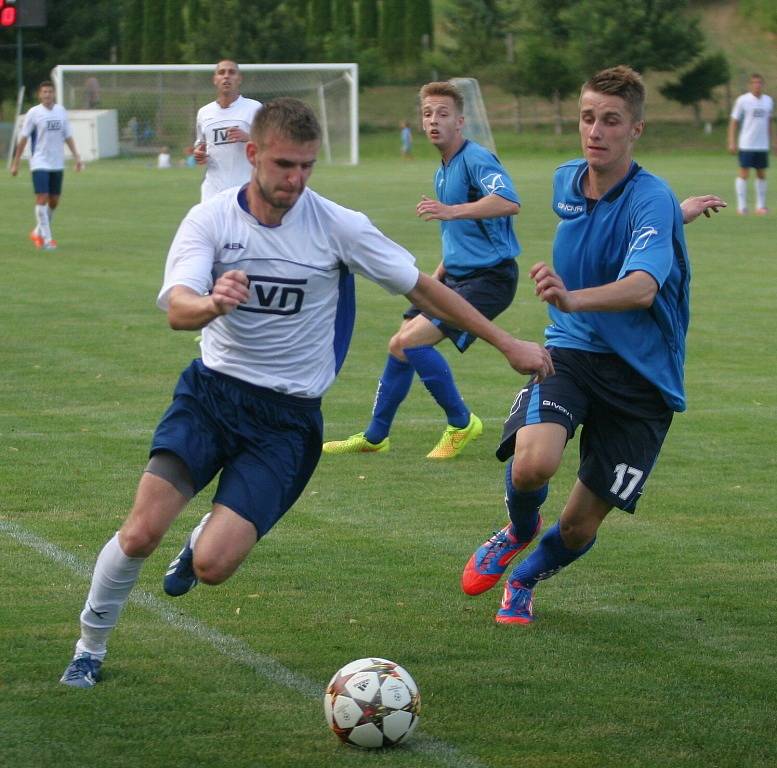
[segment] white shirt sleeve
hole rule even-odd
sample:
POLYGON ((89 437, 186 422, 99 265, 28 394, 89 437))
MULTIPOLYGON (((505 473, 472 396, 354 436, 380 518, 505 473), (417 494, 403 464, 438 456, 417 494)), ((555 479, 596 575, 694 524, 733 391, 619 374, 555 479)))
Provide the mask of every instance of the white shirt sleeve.
POLYGON ((414 288, 418 280, 419 270, 412 255, 404 248, 390 239, 372 224, 366 215, 354 211, 353 215, 342 232, 341 253, 342 260, 351 271, 375 282, 392 294, 406 294, 414 288))
POLYGON ((212 272, 216 250, 215 231, 209 224, 210 217, 201 204, 192 208, 179 227, 168 253, 165 269, 163 285, 157 299, 158 308, 167 311, 169 303, 169 294, 173 287, 180 285, 190 288, 199 294, 205 295, 212 289, 213 283, 212 272))

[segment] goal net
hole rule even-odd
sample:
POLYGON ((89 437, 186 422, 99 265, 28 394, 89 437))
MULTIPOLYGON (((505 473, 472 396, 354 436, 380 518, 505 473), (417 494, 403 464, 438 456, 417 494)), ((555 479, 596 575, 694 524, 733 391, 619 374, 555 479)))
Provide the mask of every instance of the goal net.
POLYGON ((464 124, 462 132, 464 136, 486 147, 496 154, 495 145, 478 81, 473 78, 454 77, 450 81, 462 94, 464 101, 464 124))
MULTIPOLYGON (((173 153, 181 154, 194 140, 196 114, 199 108, 215 99, 215 91, 212 81, 214 64, 190 65, 58 65, 52 72, 59 102, 67 109, 115 109, 118 113, 120 150, 122 154, 156 154, 162 146, 168 146, 173 153)), ((326 162, 352 164, 358 163, 358 65, 350 63, 343 64, 241 64, 241 95, 263 101, 280 96, 293 96, 306 102, 314 109, 322 127, 322 157, 326 162)))

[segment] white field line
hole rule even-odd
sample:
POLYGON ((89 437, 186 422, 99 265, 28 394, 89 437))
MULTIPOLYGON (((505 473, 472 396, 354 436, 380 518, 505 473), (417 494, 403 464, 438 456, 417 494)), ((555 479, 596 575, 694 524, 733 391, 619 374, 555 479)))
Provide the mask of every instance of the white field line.
MULTIPOLYGON (((288 668, 271 657, 254 651, 239 639, 222 633, 193 618, 183 615, 178 608, 170 609, 168 602, 137 588, 131 593, 130 601, 142 607, 172 627, 193 638, 210 646, 230 661, 251 669, 261 677, 303 695, 307 699, 321 701, 324 686, 288 668)), ((16 542, 65 567, 85 580, 91 579, 92 568, 67 551, 14 523, 0 519, 0 532, 16 542)), ((417 731, 405 749, 427 755, 449 768, 486 768, 483 763, 461 754, 455 746, 417 731)), ((78 618, 74 615, 74 633, 78 618)))

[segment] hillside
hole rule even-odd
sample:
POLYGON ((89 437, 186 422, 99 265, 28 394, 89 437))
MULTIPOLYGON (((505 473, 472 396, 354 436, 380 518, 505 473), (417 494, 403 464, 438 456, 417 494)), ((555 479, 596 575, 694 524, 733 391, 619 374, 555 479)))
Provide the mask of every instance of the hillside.
MULTIPOLYGON (((739 12, 736 0, 700 0, 691 4, 691 10, 700 16, 709 51, 722 50, 728 57, 732 75, 730 88, 718 88, 715 101, 703 104, 702 118, 712 123, 726 122, 732 100, 745 89, 749 74, 755 70, 764 75, 768 92, 777 93, 777 36, 765 32, 739 12)), ((416 111, 415 87, 410 85, 367 88, 360 96, 360 110, 364 127, 368 129, 388 130, 396 128, 401 120, 412 119, 416 111)), ((493 128, 507 130, 515 127, 519 119, 524 126, 552 124, 553 111, 550 103, 542 99, 523 98, 518 105, 514 98, 497 87, 481 82, 486 109, 493 128)), ((651 121, 691 122, 691 110, 663 98, 657 87, 674 76, 663 73, 649 73, 646 78, 649 91, 648 116, 651 121)), ((440 0, 435 5, 436 25, 443 35, 446 1, 440 0)), ((562 111, 566 122, 575 120, 576 102, 574 98, 564 103, 562 111)))

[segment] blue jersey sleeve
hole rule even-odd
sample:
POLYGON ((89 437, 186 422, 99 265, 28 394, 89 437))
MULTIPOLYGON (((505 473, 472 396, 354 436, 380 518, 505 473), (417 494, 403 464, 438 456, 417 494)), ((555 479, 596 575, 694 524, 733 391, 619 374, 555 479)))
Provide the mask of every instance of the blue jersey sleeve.
POLYGON ((476 151, 468 152, 466 159, 471 185, 479 190, 482 196, 494 194, 520 205, 520 199, 511 178, 496 156, 485 149, 478 146, 476 151))
POLYGON ((629 220, 631 231, 627 252, 618 279, 622 278, 634 271, 645 271, 653 277, 661 289, 670 271, 674 260, 673 230, 676 210, 679 205, 669 189, 652 187, 646 195, 635 195, 632 203, 629 220))

